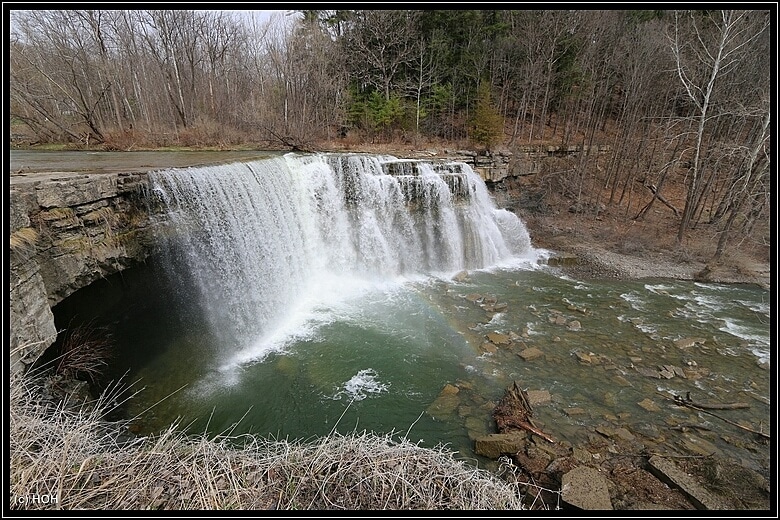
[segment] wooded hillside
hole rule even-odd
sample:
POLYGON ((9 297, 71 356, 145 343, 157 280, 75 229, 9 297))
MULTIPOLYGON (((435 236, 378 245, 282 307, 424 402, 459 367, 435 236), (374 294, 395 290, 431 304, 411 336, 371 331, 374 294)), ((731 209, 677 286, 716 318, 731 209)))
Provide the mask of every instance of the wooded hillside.
POLYGON ((609 159, 598 161, 583 153, 559 187, 579 202, 584 192, 599 193, 597 203, 618 204, 637 181, 663 201, 665 182, 684 187, 684 205, 676 209, 678 242, 701 221, 717 229, 715 259, 735 236, 767 243, 770 194, 771 70, 776 58, 770 32, 776 16, 773 3, 766 10, 632 11, 606 10, 370 10, 292 11, 263 23, 249 12, 176 10, 10 10, 10 140, 23 143, 71 142, 78 146, 122 150, 171 145, 231 147, 242 143, 310 150, 322 141, 441 143, 485 149, 510 149, 521 144, 610 145, 609 159))

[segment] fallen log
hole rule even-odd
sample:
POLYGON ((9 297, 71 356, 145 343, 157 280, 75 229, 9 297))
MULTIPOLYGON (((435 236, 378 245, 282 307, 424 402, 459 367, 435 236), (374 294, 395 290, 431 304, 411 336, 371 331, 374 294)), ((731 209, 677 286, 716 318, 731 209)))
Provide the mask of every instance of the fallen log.
POLYGON ((658 189, 652 184, 647 183, 645 180, 635 179, 636 181, 641 183, 645 187, 651 191, 653 195, 653 199, 651 199, 650 203, 641 210, 634 219, 636 220, 638 218, 646 212, 653 200, 657 199, 672 210, 677 218, 680 216, 680 211, 673 205, 664 197, 660 194, 660 190, 658 189))

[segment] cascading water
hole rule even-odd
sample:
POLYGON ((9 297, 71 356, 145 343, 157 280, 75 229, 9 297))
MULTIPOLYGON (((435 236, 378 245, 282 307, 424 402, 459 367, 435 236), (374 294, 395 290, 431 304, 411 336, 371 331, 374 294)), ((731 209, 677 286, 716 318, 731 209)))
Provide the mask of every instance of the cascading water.
POLYGON ((537 256, 522 221, 512 213, 496 208, 483 182, 467 164, 400 160, 390 156, 289 154, 282 157, 242 163, 161 171, 150 174, 153 191, 166 206, 174 230, 170 253, 193 280, 214 333, 221 338, 226 353, 242 351, 241 360, 261 358, 271 338, 298 309, 342 296, 354 284, 378 284, 427 275, 448 275, 464 269, 480 269, 520 259, 533 262, 537 256))

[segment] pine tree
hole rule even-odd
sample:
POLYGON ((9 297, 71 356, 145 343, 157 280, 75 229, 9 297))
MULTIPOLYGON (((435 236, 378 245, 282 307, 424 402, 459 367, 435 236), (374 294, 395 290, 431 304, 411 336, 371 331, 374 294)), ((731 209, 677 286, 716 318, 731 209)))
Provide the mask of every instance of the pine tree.
POLYGON ((488 82, 482 82, 478 90, 477 105, 473 116, 471 120, 470 131, 470 137, 473 142, 478 145, 483 146, 486 150, 490 150, 495 144, 499 142, 503 134, 503 119, 492 103, 490 85, 488 82))

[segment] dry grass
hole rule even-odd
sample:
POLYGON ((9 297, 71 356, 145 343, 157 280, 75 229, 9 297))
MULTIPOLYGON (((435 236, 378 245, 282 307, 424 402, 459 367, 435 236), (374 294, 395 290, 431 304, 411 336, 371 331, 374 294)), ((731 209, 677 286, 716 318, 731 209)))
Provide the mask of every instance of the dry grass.
POLYGON ((55 373, 68 379, 87 378, 93 383, 97 383, 97 378, 108 365, 112 352, 112 344, 107 332, 103 329, 88 324, 81 326, 69 328, 65 333, 62 344, 60 354, 56 360, 55 373))
POLYGON ((14 231, 10 236, 10 248, 12 251, 23 252, 34 252, 38 238, 38 233, 34 228, 26 227, 14 231))
POLYGON ((458 460, 444 448, 427 449, 406 441, 364 432, 345 436, 338 434, 307 442, 262 439, 251 436, 187 436, 174 426, 158 435, 136 439, 123 434, 123 424, 104 422, 104 415, 120 393, 116 391, 96 403, 78 406, 49 402, 42 397, 40 381, 29 376, 12 375, 10 393, 10 507, 14 509, 233 509, 345 509, 524 509, 516 486, 458 460), (51 497, 44 501, 33 497, 51 497))

